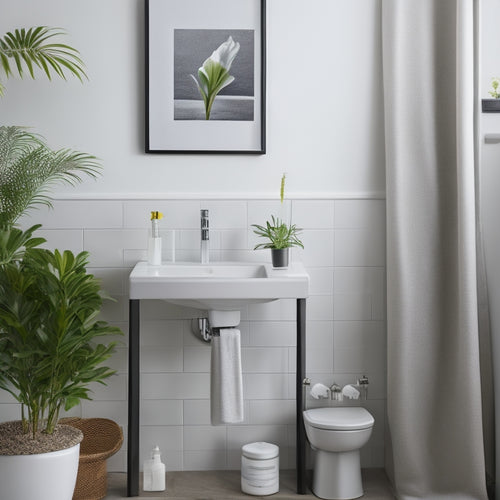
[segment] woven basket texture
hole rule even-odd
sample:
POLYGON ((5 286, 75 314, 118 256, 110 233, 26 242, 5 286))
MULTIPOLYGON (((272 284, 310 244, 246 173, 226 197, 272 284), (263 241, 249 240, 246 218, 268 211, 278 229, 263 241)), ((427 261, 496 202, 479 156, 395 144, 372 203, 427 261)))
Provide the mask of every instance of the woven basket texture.
POLYGON ((80 455, 78 473, 73 500, 100 500, 107 495, 107 473, 106 460, 120 449, 123 442, 123 435, 121 427, 112 420, 101 418, 81 418, 72 417, 63 419, 59 422, 81 429, 84 436, 80 446, 80 455))

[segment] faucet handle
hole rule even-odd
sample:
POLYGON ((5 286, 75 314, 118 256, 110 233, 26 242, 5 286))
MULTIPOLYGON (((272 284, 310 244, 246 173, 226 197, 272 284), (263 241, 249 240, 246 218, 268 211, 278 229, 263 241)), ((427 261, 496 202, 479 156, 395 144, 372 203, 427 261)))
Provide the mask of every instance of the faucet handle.
POLYGON ((363 400, 367 400, 368 394, 368 389, 369 381, 367 376, 363 375, 359 380, 358 378, 357 385, 361 388, 362 394, 362 398, 363 400))
POLYGON ((202 209, 200 210, 201 220, 201 237, 202 241, 208 241, 209 239, 209 213, 208 209, 202 209))

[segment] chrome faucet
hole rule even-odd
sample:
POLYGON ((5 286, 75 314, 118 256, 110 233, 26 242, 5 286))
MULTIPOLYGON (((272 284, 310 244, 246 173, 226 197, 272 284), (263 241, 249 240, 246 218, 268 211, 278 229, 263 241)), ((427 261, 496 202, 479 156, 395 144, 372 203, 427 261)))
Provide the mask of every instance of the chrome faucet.
POLYGON ((367 400, 368 393, 368 389, 369 381, 367 376, 363 375, 360 379, 357 380, 357 384, 360 388, 361 389, 362 397, 363 400, 367 400))
POLYGON ((201 219, 201 237, 200 256, 200 260, 203 265, 209 263, 209 212, 207 209, 203 209, 200 211, 201 219))
POLYGON ((338 401, 342 401, 343 397, 342 394, 342 390, 340 386, 334 382, 330 388, 330 399, 333 400, 338 401))

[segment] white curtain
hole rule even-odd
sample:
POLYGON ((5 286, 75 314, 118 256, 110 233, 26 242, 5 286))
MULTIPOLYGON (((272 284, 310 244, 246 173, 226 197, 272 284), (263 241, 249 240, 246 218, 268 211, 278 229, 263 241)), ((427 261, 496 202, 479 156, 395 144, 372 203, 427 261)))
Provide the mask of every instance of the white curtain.
POLYGON ((383 63, 387 169, 386 175, 387 203, 388 343, 388 420, 392 451, 388 455, 393 468, 393 478, 399 499, 486 499, 481 400, 476 276, 474 118, 474 0, 382 0, 383 63))

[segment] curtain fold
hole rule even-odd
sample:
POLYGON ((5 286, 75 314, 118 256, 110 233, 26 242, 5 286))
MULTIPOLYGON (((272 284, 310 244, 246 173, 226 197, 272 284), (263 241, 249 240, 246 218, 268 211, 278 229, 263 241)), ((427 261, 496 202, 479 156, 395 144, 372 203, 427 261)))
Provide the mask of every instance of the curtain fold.
POLYGON ((388 419, 393 461, 393 478, 399 499, 486 499, 481 401, 476 268, 474 85, 474 0, 382 0, 384 98, 386 141, 388 358, 388 419))

